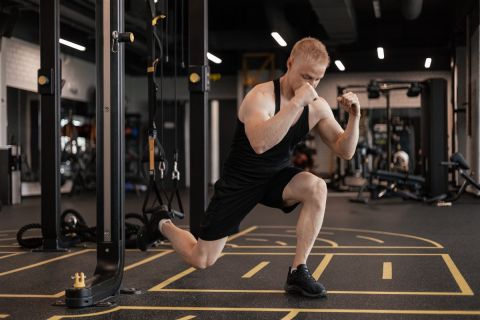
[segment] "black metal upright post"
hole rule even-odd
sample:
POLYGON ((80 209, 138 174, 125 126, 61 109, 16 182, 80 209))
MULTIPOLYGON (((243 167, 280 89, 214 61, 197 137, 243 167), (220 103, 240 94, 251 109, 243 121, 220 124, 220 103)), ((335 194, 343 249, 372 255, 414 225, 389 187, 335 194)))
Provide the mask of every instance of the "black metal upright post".
POLYGON ((66 289, 66 304, 70 307, 85 307, 94 305, 104 299, 117 294, 123 278, 124 256, 124 152, 124 47, 120 42, 133 41, 133 34, 123 32, 124 24, 124 0, 96 0, 96 41, 97 87, 97 217, 97 265, 93 277, 86 287, 66 289))
POLYGON ((386 100, 386 112, 387 134, 386 144, 387 148, 387 166, 386 170, 389 171, 391 170, 392 156, 392 125, 391 109, 390 100, 390 91, 386 90, 385 94, 386 100))
POLYGON ((59 213, 61 209, 60 200, 60 97, 60 87, 61 77, 59 51, 60 18, 59 7, 59 0, 40 0, 40 68, 38 72, 38 91, 41 96, 41 219, 43 243, 42 251, 51 251, 64 250, 59 237, 60 233, 59 213))
POLYGON ((209 124, 208 115, 209 70, 207 57, 208 45, 208 0, 189 0, 188 4, 189 12, 188 18, 189 24, 189 79, 190 101, 190 155, 190 185, 190 231, 196 236, 198 236, 200 224, 203 218, 207 203, 208 191, 207 187, 208 141, 208 126, 209 124))

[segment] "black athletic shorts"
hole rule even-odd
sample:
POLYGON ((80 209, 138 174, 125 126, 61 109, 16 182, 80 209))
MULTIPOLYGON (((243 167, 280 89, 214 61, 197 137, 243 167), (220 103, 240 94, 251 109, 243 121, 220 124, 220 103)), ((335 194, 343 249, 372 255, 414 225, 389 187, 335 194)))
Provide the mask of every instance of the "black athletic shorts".
POLYGON ((259 203, 263 204, 267 206, 280 209, 287 213, 293 211, 299 203, 286 207, 284 205, 282 196, 284 188, 296 174, 304 171, 299 168, 290 166, 280 170, 267 180, 248 183, 236 181, 227 177, 220 178, 215 184, 215 191, 206 211, 204 219, 201 225, 199 238, 203 240, 217 240, 238 232, 240 223, 251 210, 259 203))

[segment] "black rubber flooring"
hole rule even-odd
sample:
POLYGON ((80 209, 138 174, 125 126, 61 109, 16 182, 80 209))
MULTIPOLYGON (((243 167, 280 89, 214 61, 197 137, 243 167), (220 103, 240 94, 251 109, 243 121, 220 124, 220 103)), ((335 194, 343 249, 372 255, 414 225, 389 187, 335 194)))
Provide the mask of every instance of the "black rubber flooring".
MULTIPOLYGON (((183 319, 449 319, 480 319, 480 232, 480 199, 466 196, 451 207, 436 207, 398 200, 375 202, 368 205, 350 203, 346 197, 331 195, 328 200, 325 221, 308 262, 310 270, 329 290, 327 299, 309 299, 285 294, 282 290, 288 268, 295 253, 295 227, 298 211, 288 215, 263 206, 256 207, 243 223, 241 233, 229 241, 223 255, 214 266, 205 270, 197 270, 187 265, 165 244, 147 252, 127 250, 123 287, 140 289, 143 293, 139 295, 121 295, 113 299, 115 306, 73 310, 51 305, 63 298, 64 290, 73 284, 70 278, 75 272, 83 272, 88 276, 92 275, 96 264, 95 246, 91 245, 64 253, 33 253, 19 248, 15 239, 16 230, 24 224, 40 221, 40 199, 25 199, 20 206, 4 207, 0 214, 0 319, 183 319)), ((89 225, 95 222, 95 200, 93 194, 62 199, 63 208, 75 208, 84 214, 89 225)), ((142 198, 128 194, 126 201, 126 212, 136 212, 141 206, 142 198)), ((178 224, 188 227, 187 219, 178 224)))

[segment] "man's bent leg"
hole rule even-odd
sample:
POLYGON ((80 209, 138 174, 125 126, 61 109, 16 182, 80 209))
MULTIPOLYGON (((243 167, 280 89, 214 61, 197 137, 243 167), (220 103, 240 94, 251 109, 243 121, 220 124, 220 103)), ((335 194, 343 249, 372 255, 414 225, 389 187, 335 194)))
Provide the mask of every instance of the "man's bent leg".
POLYGON ((327 189, 325 182, 312 174, 306 172, 302 172, 293 177, 291 181, 286 186, 283 193, 283 198, 288 206, 294 203, 302 202, 303 206, 300 212, 296 228, 297 241, 296 252, 292 265, 294 268, 301 264, 305 264, 321 228, 323 222, 326 203, 327 189))
POLYGON ((161 231, 164 236, 168 238, 176 252, 181 255, 184 260, 195 268, 204 269, 214 264, 219 257, 224 247, 228 237, 220 238, 222 239, 211 241, 207 241, 200 239, 197 241, 191 233, 176 226, 171 222, 162 223, 161 231))

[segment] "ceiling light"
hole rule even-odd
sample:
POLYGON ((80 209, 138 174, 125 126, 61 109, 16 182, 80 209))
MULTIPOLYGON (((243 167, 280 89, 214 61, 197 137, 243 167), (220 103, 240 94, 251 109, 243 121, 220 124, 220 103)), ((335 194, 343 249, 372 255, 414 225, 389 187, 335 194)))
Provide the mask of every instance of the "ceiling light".
POLYGON ((283 47, 287 46, 287 45, 286 41, 282 38, 280 34, 276 32, 272 32, 271 35, 276 41, 279 45, 283 47))
POLYGON ((345 71, 345 67, 340 60, 335 60, 335 64, 340 71, 345 71))
POLYGON ((381 13, 380 4, 379 0, 374 0, 372 1, 373 7, 375 18, 379 19, 381 17, 381 13))
POLYGON ((431 58, 426 58, 424 67, 428 69, 429 68, 430 68, 432 60, 431 58))
POLYGON ((207 58, 211 61, 217 64, 219 64, 223 61, 221 59, 212 54, 208 52, 207 53, 207 58))
POLYGON ((62 44, 70 47, 80 51, 85 51, 86 49, 86 47, 79 45, 64 39, 60 38, 59 42, 62 44))
POLYGON ((384 58, 384 51, 383 47, 377 47, 377 55, 379 59, 383 60, 384 58))

